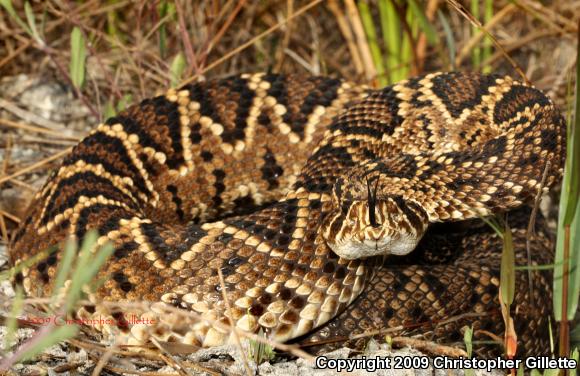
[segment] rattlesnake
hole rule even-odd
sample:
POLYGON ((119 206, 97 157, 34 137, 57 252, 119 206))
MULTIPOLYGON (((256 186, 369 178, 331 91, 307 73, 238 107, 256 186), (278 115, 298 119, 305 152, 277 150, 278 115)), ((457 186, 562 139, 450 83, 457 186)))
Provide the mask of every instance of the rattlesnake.
MULTIPOLYGON (((562 175, 566 124, 552 102, 538 90, 507 77, 469 73, 434 73, 375 90, 337 79, 269 74, 246 74, 191 85, 139 103, 100 125, 75 147, 34 198, 20 229, 15 233, 9 254, 14 265, 74 234, 80 240, 89 228, 98 228, 100 245, 109 239, 115 246, 114 254, 98 274, 106 280, 90 298, 94 303, 78 310, 78 317, 122 317, 98 302, 131 300, 161 302, 198 313, 201 318, 178 318, 154 303, 152 311, 136 312, 142 317, 158 317, 156 326, 122 323, 97 327, 105 333, 123 333, 127 343, 143 343, 151 336, 163 340, 210 346, 232 341, 232 333, 224 327, 230 317, 239 329, 250 332, 264 331, 271 339, 286 341, 311 332, 342 312, 364 291, 365 314, 355 304, 321 333, 324 338, 333 331, 352 330, 364 315, 380 317, 379 324, 400 323, 410 319, 430 320, 429 315, 443 319, 462 310, 482 311, 497 299, 497 277, 487 247, 499 248, 496 240, 466 247, 469 253, 451 266, 430 266, 445 255, 433 246, 418 266, 378 268, 384 254, 404 255, 431 238, 421 240, 430 223, 456 221, 508 211, 531 201, 537 195, 546 169, 545 191, 562 175), (387 306, 378 286, 390 291, 392 304, 387 306), (220 282, 220 273, 225 283, 225 294, 232 307, 228 311, 220 282)), ((49 296, 61 253, 57 251, 36 265, 25 269, 16 279, 29 295, 49 296)), ((519 286, 515 305, 526 306, 527 288, 519 286)), ((547 244, 535 262, 551 258, 547 244)), ((551 289, 545 277, 537 277, 541 287, 551 289)), ((533 324, 527 340, 542 331, 533 324)), ((541 295, 542 316, 550 305, 541 295)))

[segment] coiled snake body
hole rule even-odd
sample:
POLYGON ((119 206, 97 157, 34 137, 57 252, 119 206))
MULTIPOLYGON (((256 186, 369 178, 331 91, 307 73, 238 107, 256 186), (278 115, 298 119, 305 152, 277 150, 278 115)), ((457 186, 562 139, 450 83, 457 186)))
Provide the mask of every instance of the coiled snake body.
MULTIPOLYGON (((142 343, 152 336, 159 339, 209 346, 231 341, 227 316, 242 330, 256 333, 261 327, 270 338, 285 341, 306 334, 344 311, 364 291, 363 296, 336 320, 325 327, 319 336, 382 325, 396 325, 411 320, 441 320, 462 312, 485 312, 497 299, 497 258, 488 251, 502 246, 496 240, 461 240, 450 244, 451 234, 440 244, 424 234, 431 223, 465 220, 515 209, 537 196, 546 169, 545 189, 558 179, 563 168, 565 124, 552 102, 538 90, 505 77, 463 73, 437 73, 405 81, 378 91, 334 79, 266 74, 243 75, 188 86, 140 103, 97 127, 66 158, 35 197, 11 245, 10 256, 16 264, 72 235, 80 239, 88 229, 98 229, 101 244, 107 239, 115 244, 115 253, 98 274, 108 280, 89 298, 96 304, 79 309, 79 317, 119 316, 97 302, 131 300, 162 302, 201 314, 201 320, 179 319, 159 308, 138 315, 159 317, 157 325, 104 325, 100 331, 129 333, 127 343, 142 343), (385 254, 405 255, 418 245, 422 256, 405 260, 412 266, 377 266, 385 254), (459 248, 467 250, 449 265, 435 265, 459 248), (231 311, 226 309, 219 274, 223 276, 231 311)), ((550 285, 547 279, 534 272, 536 282, 545 289, 540 312, 531 313, 526 278, 518 288, 516 303, 536 324, 527 324, 522 338, 531 344, 525 350, 538 348, 535 336, 545 327, 550 285)), ((38 264, 25 270, 16 278, 30 295, 49 296, 61 253, 57 252, 38 264)), ((536 263, 551 259, 550 245, 546 244, 532 259, 536 263)), ((436 338, 444 336, 444 326, 434 332, 436 338)), ((490 330, 484 318, 474 320, 490 330)))

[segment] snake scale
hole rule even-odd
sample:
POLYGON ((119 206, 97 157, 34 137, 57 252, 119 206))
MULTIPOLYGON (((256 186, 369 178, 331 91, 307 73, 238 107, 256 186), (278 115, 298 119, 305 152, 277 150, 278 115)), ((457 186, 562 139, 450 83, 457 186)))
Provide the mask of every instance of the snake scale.
MULTIPOLYGON (((555 106, 541 91, 507 77, 454 72, 416 77, 376 91, 338 79, 270 74, 245 74, 190 85, 141 102, 100 125, 75 147, 32 200, 25 219, 14 235, 10 249, 11 260, 15 265, 72 235, 80 240, 89 229, 98 229, 100 245, 110 240, 116 249, 98 275, 106 280, 89 298, 94 304, 80 308, 77 317, 121 317, 124 313, 105 307, 100 301, 152 301, 151 309, 136 312, 142 318, 157 317, 156 325, 132 324, 119 320, 116 325, 96 325, 105 334, 124 334, 125 343, 142 344, 150 338, 206 346, 230 342, 233 334, 223 326, 231 321, 244 332, 264 331, 272 340, 287 341, 326 325, 312 337, 319 338, 414 322, 443 322, 430 331, 432 340, 458 335, 459 322, 444 323, 447 318, 467 312, 483 313, 497 308, 497 293, 500 240, 476 225, 468 238, 449 229, 437 234, 438 222, 453 223, 513 210, 535 199, 545 172, 544 192, 562 175, 566 124, 555 106), (197 313, 200 318, 182 317, 164 310, 163 303, 197 313), (222 292, 220 273, 226 286, 222 292)), ((526 273, 518 273, 516 321, 526 351, 547 351, 537 336, 546 332, 551 292, 549 277, 534 271, 535 294, 529 297, 526 273)), ((60 250, 15 277, 31 296, 48 296, 61 256, 60 250)), ((552 249, 548 237, 537 233, 533 263, 550 262, 552 249)), ((471 318, 477 328, 501 335, 501 316, 471 318)), ((516 260, 526 262, 522 231, 515 230, 516 260)))

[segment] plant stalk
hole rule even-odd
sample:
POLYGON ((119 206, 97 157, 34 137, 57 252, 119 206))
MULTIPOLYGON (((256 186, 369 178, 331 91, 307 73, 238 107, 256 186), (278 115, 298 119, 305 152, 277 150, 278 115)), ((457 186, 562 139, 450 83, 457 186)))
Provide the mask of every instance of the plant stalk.
POLYGON ((569 272, 570 234, 570 226, 569 224, 564 227, 564 251, 563 257, 564 261, 563 265, 562 286, 562 317, 560 322, 559 345, 559 352, 561 357, 567 357, 570 350, 569 328, 568 313, 568 294, 569 272))

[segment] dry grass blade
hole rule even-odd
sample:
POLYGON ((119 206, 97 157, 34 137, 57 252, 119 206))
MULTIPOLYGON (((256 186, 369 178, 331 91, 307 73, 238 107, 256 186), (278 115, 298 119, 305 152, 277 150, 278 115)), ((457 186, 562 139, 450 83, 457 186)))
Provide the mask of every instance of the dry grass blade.
POLYGON ((186 361, 184 361, 183 364, 190 368, 195 370, 199 372, 204 372, 209 374, 213 376, 219 376, 222 374, 206 367, 201 366, 197 364, 186 361))
POLYGON ((338 26, 347 44, 349 51, 351 57, 357 74, 361 74, 364 73, 364 69, 361 57, 353 34, 346 17, 342 11, 336 0, 329 0, 326 5, 336 18, 338 26))
MULTIPOLYGON (((11 241, 8 235, 8 229, 6 226, 6 221, 4 220, 4 216, 10 219, 17 223, 20 223, 20 219, 15 216, 11 215, 0 208, 0 234, 5 242, 8 243, 11 241)), ((5 175, 10 165, 10 157, 12 149, 12 137, 8 137, 8 142, 6 146, 6 150, 4 152, 5 157, 2 166, 2 171, 0 172, 0 176, 5 175)), ((1 183, 0 187, 2 187, 1 183)))
POLYGON ((0 61, 0 68, 1 68, 6 65, 10 62, 15 58, 23 53, 26 49, 32 45, 32 40, 20 45, 17 49, 13 51, 8 55, 0 61))
MULTIPOLYGON (((105 369, 109 371, 115 372, 121 374, 129 374, 143 376, 173 376, 177 375, 175 373, 155 372, 141 371, 133 370, 129 370, 117 367, 110 366, 106 366, 105 369)), ((215 375, 221 375, 218 373, 212 373, 208 372, 209 373, 215 375)), ((204 372, 207 372, 207 371, 204 370, 204 372)))
MULTIPOLYGON (((81 4, 65 17, 60 17, 46 26, 44 32, 45 34, 50 32, 69 20, 69 17, 72 17, 76 14, 80 14, 86 9, 88 9, 98 3, 99 0, 92 0, 81 4)), ((6 57, 0 61, 0 68, 12 61, 15 58, 22 54, 23 52, 34 44, 33 40, 29 38, 24 42, 14 51, 6 57)), ((20 33, 25 30, 19 29, 14 29, 11 31, 20 33)), ((107 6, 100 7, 101 11, 106 10, 107 6)), ((118 3, 126 3, 124 0, 118 3)), ((8 35, 3 35, 4 38, 8 35)), ((119 6, 116 3, 115 6, 119 6)))
POLYGON ((21 108, 12 102, 5 99, 0 98, 0 108, 1 108, 24 120, 28 123, 33 123, 54 131, 66 132, 66 128, 64 128, 60 123, 56 123, 36 114, 21 108))
POLYGON ((198 72, 199 70, 198 62, 197 60, 187 28, 185 21, 183 9, 181 5, 181 0, 174 1, 176 12, 178 17, 179 29, 187 60, 189 66, 187 71, 187 75, 189 75, 193 72, 198 72))
POLYGON ((246 3, 246 0, 239 0, 236 5, 234 9, 229 15, 227 19, 222 26, 211 40, 200 56, 201 65, 204 65, 208 55, 218 43, 220 41, 224 34, 230 27, 236 17, 246 3))
MULTIPOLYGON (((286 25, 286 29, 281 43, 276 52, 276 59, 275 57, 276 64, 274 70, 275 72, 279 72, 282 69, 290 40, 290 38, 292 31, 292 22, 288 21, 286 25)), ((294 0, 286 0, 287 16, 288 19, 292 15, 294 8, 294 0)))
MULTIPOLYGON (((462 62, 468 57, 470 53, 477 44, 485 37, 485 33, 481 32, 476 34, 467 41, 457 55, 455 62, 455 66, 461 66, 462 62)), ((481 27, 487 30, 491 30, 503 20, 507 16, 518 8, 513 4, 508 4, 493 16, 491 20, 481 27)))
POLYGON ((461 357, 467 358, 467 353, 462 349, 455 347, 448 346, 439 344, 431 341, 421 340, 413 338, 403 337, 392 337, 392 343, 398 347, 411 347, 418 350, 429 354, 447 356, 456 358, 461 357))
POLYGON ((194 82, 202 74, 204 74, 219 65, 231 58, 240 52, 251 46, 259 40, 277 30, 291 20, 301 15, 310 9, 322 2, 322 0, 315 0, 309 4, 304 6, 284 20, 266 30, 238 47, 223 55, 223 56, 207 66, 199 73, 195 74, 181 82, 178 86, 182 86, 194 82))
MULTIPOLYGON (((547 161, 542 177, 542 178, 538 192, 535 198, 533 207, 526 232, 526 242, 527 264, 528 267, 532 266, 531 251, 531 237, 533 236, 534 232, 535 221, 540 204, 543 191, 551 164, 550 161, 547 161)), ((527 273, 528 273, 528 282, 530 303, 533 308, 535 306, 533 290, 533 286, 532 269, 530 268, 527 273)))
POLYGON ((0 215, 9 219, 17 224, 21 222, 20 218, 2 209, 0 209, 0 215))
POLYGON ((369 82, 377 78, 377 71, 373 61, 371 52, 360 15, 354 0, 345 0, 345 3, 347 11, 347 15, 355 37, 356 44, 360 53, 366 78, 369 82))
POLYGON ((191 374, 182 363, 182 362, 177 359, 170 354, 156 339, 152 338, 153 344, 162 352, 160 355, 165 362, 178 372, 181 376, 192 376, 191 374))
POLYGON ((65 135, 61 132, 56 131, 52 129, 48 129, 32 125, 16 122, 6 119, 0 118, 0 126, 4 126, 8 128, 19 129, 24 131, 33 132, 50 135, 60 139, 68 140, 78 142, 80 139, 80 137, 70 136, 65 135))
MULTIPOLYGON (((427 48, 428 44, 427 35, 422 30, 417 40, 416 52, 419 68, 422 72, 427 54, 427 48)), ((435 20, 436 16, 439 6, 439 0, 429 0, 425 9, 425 14, 429 22, 433 22, 435 20)))
POLYGON ((571 20, 557 12, 555 12, 543 5, 541 2, 525 0, 513 0, 513 2, 525 11, 533 14, 538 19, 550 27, 558 30, 564 34, 567 32, 573 34, 578 33, 577 25, 571 20))
POLYGON ((4 242, 7 243, 10 241, 7 228, 6 223, 4 219, 4 211, 0 209, 0 235, 1 235, 4 242))
POLYGON ((0 167, 0 176, 2 176, 6 175, 11 161, 12 150, 13 144, 13 138, 11 134, 9 134, 7 138, 4 154, 4 159, 1 166, 0 167))
POLYGON ((448 4, 464 17, 475 26, 481 29, 493 42, 496 47, 502 52, 504 56, 512 66, 515 71, 521 76, 522 80, 528 84, 531 84, 527 77, 523 71, 511 56, 506 52, 504 48, 495 37, 495 36, 488 31, 477 19, 473 17, 469 11, 461 4, 455 0, 446 0, 448 4))
MULTIPOLYGON (((277 349, 290 353, 295 356, 308 360, 314 360, 314 356, 311 355, 300 349, 298 345, 279 343, 281 342, 274 341, 266 337, 251 333, 247 333, 229 325, 225 325, 217 320, 206 319, 202 319, 200 315, 193 311, 186 311, 167 304, 165 308, 167 312, 201 321, 202 320, 208 322, 217 327, 223 330, 234 330, 239 335, 245 338, 249 339, 269 345, 277 349)), ((145 310, 150 310, 150 303, 144 302, 111 302, 105 301, 100 303, 105 307, 116 308, 120 308, 126 310, 136 309, 145 310)), ((49 302, 49 299, 41 298, 30 298, 25 300, 25 303, 32 304, 39 304, 49 302)), ((88 301, 82 301, 78 304, 92 304, 88 301)))
POLYGON ((48 164, 53 161, 57 160, 65 156, 71 152, 72 148, 68 148, 64 150, 44 159, 32 164, 32 165, 22 168, 16 172, 8 176, 0 177, 0 184, 5 182, 14 178, 30 172, 38 169, 48 164))
POLYGON ((91 375, 92 376, 96 376, 100 375, 103 369, 106 365, 112 356, 115 354, 116 346, 112 346, 107 348, 104 354, 99 359, 99 360, 95 366, 91 375))
MULTIPOLYGON (((221 268, 217 268, 219 278, 222 295, 228 313, 227 317, 231 328, 235 328, 235 324, 232 319, 232 310, 230 302, 227 295, 227 291, 223 275, 221 268)), ((237 347, 242 357, 244 367, 246 372, 248 376, 252 376, 253 374, 249 368, 248 361, 240 340, 238 332, 235 329, 233 332, 237 347)))
MULTIPOLYGON (((519 49, 524 46, 528 45, 538 39, 555 35, 559 32, 551 29, 547 29, 545 30, 541 30, 527 34, 527 35, 512 42, 508 45, 504 46, 506 52, 510 53, 511 52, 519 49)), ((504 56, 502 51, 497 51, 486 59, 482 61, 482 65, 490 65, 494 63, 500 59, 504 56)), ((568 71, 572 68, 567 68, 562 71, 568 71)), ((557 88, 558 84, 557 81, 554 86, 557 88)), ((551 96, 549 91, 547 96, 551 96)))

